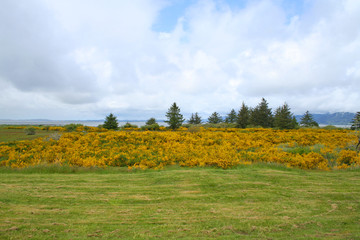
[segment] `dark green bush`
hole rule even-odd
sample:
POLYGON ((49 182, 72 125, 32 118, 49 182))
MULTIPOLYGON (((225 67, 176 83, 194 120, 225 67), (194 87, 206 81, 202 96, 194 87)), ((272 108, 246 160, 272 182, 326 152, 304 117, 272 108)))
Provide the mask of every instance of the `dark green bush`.
POLYGON ((126 124, 121 127, 124 128, 138 128, 138 126, 134 124, 132 124, 128 122, 126 124))
POLYGON ((84 126, 81 124, 66 124, 68 125, 64 125, 64 129, 65 128, 67 132, 71 132, 76 130, 77 127, 84 126))
POLYGON ((156 124, 146 125, 141 127, 141 129, 146 131, 147 130, 152 131, 156 131, 160 129, 160 128, 159 124, 155 123, 156 124))

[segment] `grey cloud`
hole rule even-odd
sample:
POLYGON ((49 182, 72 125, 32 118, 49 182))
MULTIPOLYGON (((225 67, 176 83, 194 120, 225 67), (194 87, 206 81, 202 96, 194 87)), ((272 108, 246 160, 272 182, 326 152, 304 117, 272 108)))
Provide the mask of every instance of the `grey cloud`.
POLYGON ((17 88, 23 91, 48 91, 52 92, 65 91, 70 87, 83 91, 85 90, 92 91, 91 84, 85 84, 89 81, 93 81, 94 77, 91 73, 81 70, 71 57, 69 57, 71 49, 68 42, 68 38, 65 34, 61 32, 61 28, 54 20, 48 10, 37 1, 8 1, 4 0, 0 9, 0 27, 2 34, 0 41, 1 48, 0 53, 0 74, 2 78, 10 82, 17 88))
POLYGON ((0 10, 0 84, 5 86, 1 108, 10 116, 16 114, 16 106, 24 112, 33 110, 32 106, 47 105, 36 113, 50 112, 56 116, 62 116, 50 108, 59 109, 67 116, 95 116, 114 111, 122 115, 142 118, 161 115, 175 100, 186 113, 197 112, 210 113, 214 111, 224 112, 232 108, 239 108, 243 101, 253 107, 264 97, 275 107, 286 101, 294 111, 300 114, 305 110, 324 111, 357 111, 359 101, 360 57, 360 3, 356 0, 333 1, 321 0, 303 2, 304 9, 296 15, 289 15, 279 1, 249 1, 241 9, 229 8, 225 1, 200 1, 190 4, 172 31, 165 33, 153 32, 151 27, 165 2, 152 0, 116 1, 77 0, 71 1, 49 0, 2 0, 0 10), (16 98, 26 99, 28 105, 21 107, 16 98), (6 101, 12 101, 11 109, 6 106, 6 101))

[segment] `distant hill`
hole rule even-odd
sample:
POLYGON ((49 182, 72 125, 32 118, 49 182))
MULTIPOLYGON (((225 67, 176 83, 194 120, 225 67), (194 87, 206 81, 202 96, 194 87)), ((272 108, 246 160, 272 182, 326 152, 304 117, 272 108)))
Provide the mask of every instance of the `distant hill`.
MULTIPOLYGON (((331 113, 319 114, 312 114, 314 120, 320 124, 327 125, 351 125, 350 123, 353 119, 355 115, 355 113, 345 112, 336 112, 336 113, 329 114, 331 113)), ((300 123, 301 120, 300 120, 303 115, 297 115, 295 116, 298 122, 300 123)))

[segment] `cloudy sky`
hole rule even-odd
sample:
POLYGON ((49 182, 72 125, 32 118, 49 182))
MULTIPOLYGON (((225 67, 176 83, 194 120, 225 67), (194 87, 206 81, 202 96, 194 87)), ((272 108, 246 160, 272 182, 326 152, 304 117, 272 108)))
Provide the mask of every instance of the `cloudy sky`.
POLYGON ((273 109, 287 102, 295 114, 302 114, 307 110, 313 113, 346 111, 355 112, 360 111, 360 0, 101 0, 0 0, 0 119, 102 119, 111 112, 121 119, 146 119, 153 117, 164 119, 165 112, 173 102, 177 103, 186 117, 196 111, 205 118, 215 111, 225 114, 233 108, 238 110, 243 102, 252 107, 256 106, 263 96, 273 109))

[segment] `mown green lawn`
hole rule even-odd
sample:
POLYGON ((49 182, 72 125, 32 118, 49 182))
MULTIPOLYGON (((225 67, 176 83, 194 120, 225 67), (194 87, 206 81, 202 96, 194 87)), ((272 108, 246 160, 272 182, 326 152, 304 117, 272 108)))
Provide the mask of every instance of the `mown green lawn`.
POLYGON ((125 169, 116 169, 67 173, 39 173, 41 170, 27 171, 12 171, 4 168, 0 169, 0 239, 165 239, 324 239, 360 239, 360 171, 306 171, 266 165, 254 165, 228 170, 205 168, 196 168, 192 169, 175 167, 165 170, 157 171, 153 170, 129 172, 125 169))

